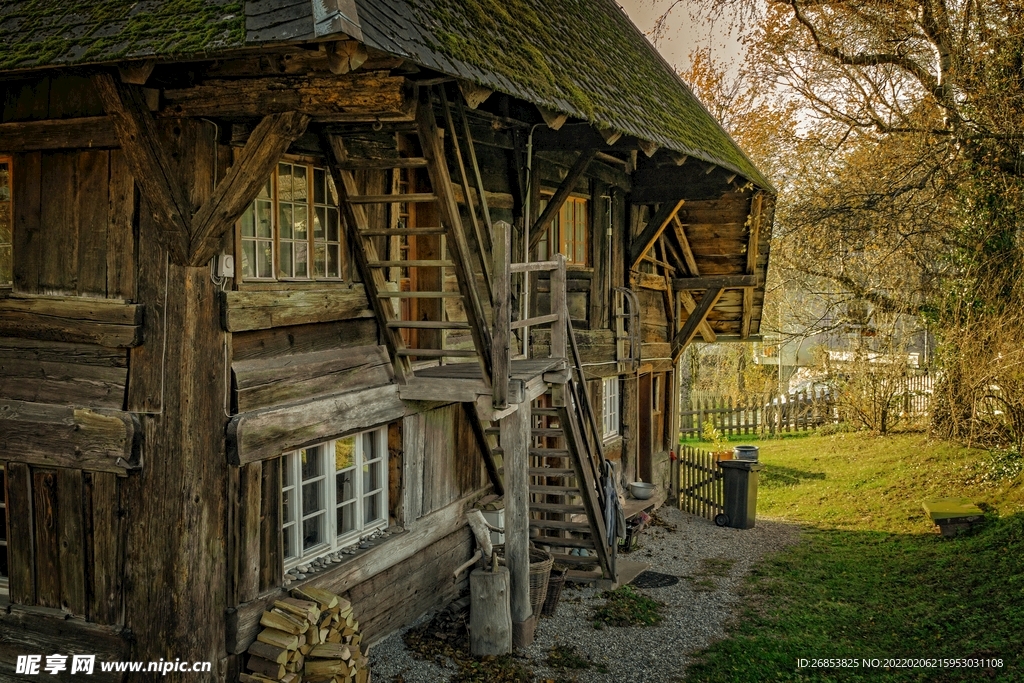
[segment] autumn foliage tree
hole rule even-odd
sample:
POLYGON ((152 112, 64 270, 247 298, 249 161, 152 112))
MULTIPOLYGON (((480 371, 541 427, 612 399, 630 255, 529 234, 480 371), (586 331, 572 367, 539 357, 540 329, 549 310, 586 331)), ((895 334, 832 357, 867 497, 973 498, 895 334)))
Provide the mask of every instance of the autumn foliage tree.
POLYGON ((887 315, 917 316, 938 334, 943 376, 935 403, 934 425, 945 436, 1021 447, 1024 424, 1015 427, 1013 414, 1024 414, 1024 313, 1020 305, 1024 264, 1024 155, 1024 3, 1016 0, 695 0, 663 2, 662 31, 672 12, 685 7, 703 20, 727 23, 743 33, 747 50, 737 78, 731 80, 705 54, 697 52, 685 77, 780 189, 772 267, 781 281, 818 295, 821 306, 803 309, 818 319, 842 324, 844 311, 866 305, 887 315))

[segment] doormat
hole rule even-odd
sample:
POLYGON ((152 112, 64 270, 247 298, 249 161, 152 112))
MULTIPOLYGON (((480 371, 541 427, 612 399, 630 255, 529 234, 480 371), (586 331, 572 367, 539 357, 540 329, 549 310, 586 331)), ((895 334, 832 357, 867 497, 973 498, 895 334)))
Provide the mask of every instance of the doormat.
POLYGON ((636 577, 632 583, 635 587, 642 588, 659 588, 671 586, 676 584, 680 581, 680 577, 652 571, 644 571, 636 577))

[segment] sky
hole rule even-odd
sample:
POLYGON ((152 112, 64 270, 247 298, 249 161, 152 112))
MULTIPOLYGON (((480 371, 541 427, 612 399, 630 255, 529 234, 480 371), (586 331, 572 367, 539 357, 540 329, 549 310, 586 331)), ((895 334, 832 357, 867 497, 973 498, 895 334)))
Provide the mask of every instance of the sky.
MULTIPOLYGON (((715 59, 722 62, 733 61, 740 53, 740 45, 737 39, 720 26, 714 28, 692 21, 684 2, 674 9, 670 16, 669 29, 658 45, 658 49, 668 62, 679 71, 689 66, 688 54, 694 47, 711 45, 715 59)), ((616 0, 630 18, 643 32, 648 33, 653 27, 658 17, 672 5, 672 0, 616 0)))

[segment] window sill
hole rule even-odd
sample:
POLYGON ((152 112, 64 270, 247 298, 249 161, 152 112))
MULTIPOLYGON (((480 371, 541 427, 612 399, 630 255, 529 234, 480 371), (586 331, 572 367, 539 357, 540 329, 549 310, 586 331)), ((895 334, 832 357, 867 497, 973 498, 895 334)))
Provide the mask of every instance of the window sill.
POLYGON ((301 561, 291 568, 285 571, 283 586, 288 589, 301 586, 305 583, 329 574, 334 570, 341 569, 377 548, 385 546, 390 539, 405 534, 405 529, 399 526, 393 525, 382 530, 382 534, 375 538, 357 541, 346 547, 306 560, 301 561), (300 566, 307 570, 299 571, 300 566))

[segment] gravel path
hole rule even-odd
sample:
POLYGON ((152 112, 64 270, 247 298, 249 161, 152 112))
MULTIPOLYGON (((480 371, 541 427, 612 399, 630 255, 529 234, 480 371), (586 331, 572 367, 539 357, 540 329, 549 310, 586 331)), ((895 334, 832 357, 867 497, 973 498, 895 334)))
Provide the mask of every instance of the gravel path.
MULTIPOLYGON (((594 629, 590 616, 592 607, 604 603, 595 589, 564 589, 555 618, 541 618, 534 644, 522 653, 538 680, 553 679, 571 680, 574 673, 583 682, 645 683, 678 680, 692 653, 725 636, 725 624, 736 607, 737 592, 743 577, 763 555, 779 551, 798 540, 798 526, 759 518, 755 529, 743 530, 716 527, 712 522, 663 506, 657 515, 676 530, 655 526, 640 535, 640 549, 622 557, 651 564, 651 571, 683 577, 675 586, 648 588, 639 591, 664 603, 663 620, 658 626, 594 629), (549 670, 543 663, 554 644, 571 645, 595 665, 585 671, 571 672, 549 670)), ((375 645, 370 652, 372 674, 376 683, 390 683, 396 679, 405 683, 442 683, 455 671, 413 658, 405 649, 400 632, 375 645)))

